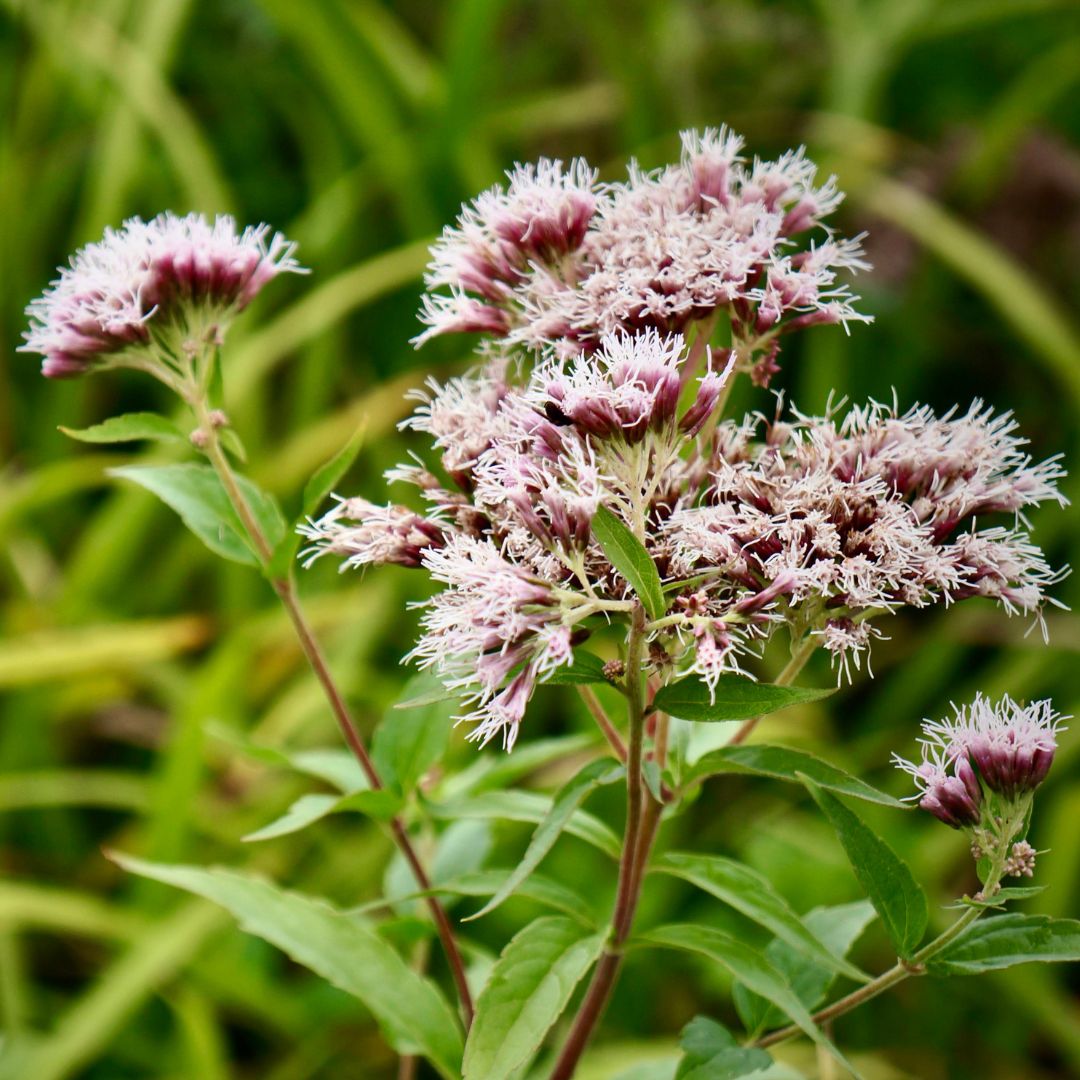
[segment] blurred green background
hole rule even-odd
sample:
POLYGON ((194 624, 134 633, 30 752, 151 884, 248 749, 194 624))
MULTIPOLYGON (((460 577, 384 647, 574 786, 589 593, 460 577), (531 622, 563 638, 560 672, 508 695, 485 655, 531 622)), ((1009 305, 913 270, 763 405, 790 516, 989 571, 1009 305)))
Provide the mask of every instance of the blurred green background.
MULTIPOLYGON (((336 747, 335 730, 270 593, 255 573, 218 562, 148 495, 109 480, 106 469, 139 456, 138 448, 96 452, 57 433, 133 408, 172 409, 158 387, 128 376, 48 384, 17 348, 25 306, 72 250, 133 213, 234 211, 242 222, 269 221, 297 240, 312 277, 275 282, 234 330, 226 357, 228 405, 260 480, 295 511, 304 480, 366 420, 367 444, 344 489, 384 498, 383 469, 420 445, 396 431, 406 388, 467 362, 462 341, 440 341, 417 356, 410 347, 426 245, 460 205, 517 160, 583 154, 614 179, 631 153, 650 166, 674 157, 679 127, 733 124, 763 156, 803 141, 851 195, 840 215, 845 231, 868 230, 873 272, 857 281, 874 326, 812 331, 786 350, 779 384, 802 409, 822 409, 830 392, 963 406, 975 395, 1017 414, 1038 458, 1062 450, 1076 473, 1080 380, 1080 8, 1067 0, 774 0, 551 0, 547 2, 327 0, 0 0, 0 571, 0 1022, 0 1073, 21 1078, 391 1078, 398 1068, 360 1006, 238 930, 215 908, 124 875, 101 855, 108 846, 161 860, 250 867, 346 905, 377 897, 391 847, 370 821, 341 816, 261 845, 240 840, 320 784, 236 749, 237 736, 285 749, 336 747), (34 1052, 32 1068, 10 1066, 16 1050, 34 1052)), ((913 748, 917 722, 980 690, 1053 698, 1066 714, 1080 705, 1079 616, 1052 612, 1050 645, 992 608, 973 604, 893 619, 867 673, 827 703, 773 717, 761 735, 809 747, 896 793, 906 793, 887 756, 913 748)), ((1080 1077, 1080 973, 1060 968, 1024 968, 978 980, 918 981, 842 1020, 835 1033, 870 1078, 1080 1077)), ((799 910, 855 898, 859 891, 830 832, 797 792, 732 777, 711 785, 665 841, 741 856, 768 874, 799 910)), ((328 564, 302 576, 302 586, 341 679, 369 731, 401 689, 398 663, 416 623, 403 606, 424 584, 404 570, 338 577, 328 564)), ((698 1011, 734 1022, 726 985, 678 956, 632 957, 583 1078, 602 1078, 671 1048, 678 1029, 698 1011)), ((1034 828, 1044 892, 1025 909, 1075 917, 1080 876, 1080 737, 1072 731, 1038 800, 1034 828)), ((972 885, 962 838, 921 814, 879 813, 872 821, 914 865, 938 906, 972 885)), ((485 856, 504 866, 521 850, 529 826, 469 822, 438 842, 446 865, 485 856)), ((574 696, 558 688, 541 692, 520 743, 589 726, 574 696)), ((605 899, 612 872, 590 848, 566 839, 544 867, 605 899)), ((665 879, 648 885, 642 922, 673 913, 724 923, 736 917, 665 879)), ((497 949, 534 909, 517 899, 466 931, 478 951, 497 949)), ((1035 533, 1057 564, 1076 559, 1076 512, 1039 513, 1035 533)), ((872 928, 855 954, 872 971, 890 962, 884 935, 872 928)), ((811 1076, 834 1077, 797 1045, 785 1056, 811 1076)), ((457 732, 446 757, 450 771, 476 760, 457 732)), ((523 783, 550 787, 572 763, 528 773, 523 783)), ((768 394, 742 386, 737 407, 772 408, 768 394)), ((802 681, 825 685, 834 677, 819 657, 802 681)), ((615 795, 594 809, 618 824, 615 795)), ((1057 592, 1076 606, 1078 584, 1070 579, 1057 592)))

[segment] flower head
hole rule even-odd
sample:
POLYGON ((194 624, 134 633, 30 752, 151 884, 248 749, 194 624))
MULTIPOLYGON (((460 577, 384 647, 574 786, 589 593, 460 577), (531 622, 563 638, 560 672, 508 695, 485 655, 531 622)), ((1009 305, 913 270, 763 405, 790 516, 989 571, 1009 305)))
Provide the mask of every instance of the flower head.
POLYGON ((996 829, 1000 816, 986 809, 990 792, 1011 804, 1030 796, 1046 776, 1053 761, 1062 720, 1047 699, 1022 707, 1006 695, 997 704, 979 694, 970 705, 953 706, 954 716, 950 719, 923 722, 922 759, 916 763, 894 755, 896 765, 913 776, 919 788, 919 805, 953 827, 974 827, 988 822, 996 829))
POLYGON ((476 724, 470 738, 486 743, 499 734, 507 750, 512 748, 528 703, 538 682, 572 658, 570 629, 563 623, 559 601, 548 584, 504 558, 491 542, 457 535, 443 547, 426 549, 423 559, 425 569, 448 587, 423 603, 422 634, 410 657, 424 667, 433 667, 450 689, 462 693, 475 709, 462 718, 476 724))
POLYGON ((598 185, 595 172, 578 160, 565 170, 560 162, 544 160, 509 173, 509 187, 491 189, 466 208, 433 249, 421 319, 428 325, 416 343, 447 332, 484 332, 565 358, 599 347, 605 335, 653 330, 668 336, 726 310, 744 362, 765 383, 775 369, 780 333, 820 323, 868 321, 839 275, 867 268, 858 239, 835 238, 823 221, 842 201, 833 177, 817 186, 816 167, 801 148, 772 161, 745 161, 742 138, 723 128, 683 133, 680 162, 651 172, 631 162, 625 182, 598 185))
POLYGON ((971 759, 986 787, 1009 800, 1031 792, 1045 779, 1055 756, 1062 718, 1053 708, 1050 700, 1040 700, 1024 707, 1005 695, 997 704, 978 694, 970 706, 954 707, 953 719, 924 723, 924 731, 929 740, 946 754, 957 759, 971 759))
POLYGON ((73 377, 113 359, 148 350, 154 340, 178 331, 181 341, 192 336, 219 336, 232 316, 244 309, 267 282, 281 272, 303 272, 293 257, 294 245, 266 226, 248 227, 239 233, 231 216, 219 216, 211 223, 198 213, 181 217, 166 212, 147 222, 132 217, 118 230, 107 229, 102 240, 80 249, 42 296, 31 303, 27 310, 31 325, 21 350, 43 356, 42 373, 48 377, 73 377))

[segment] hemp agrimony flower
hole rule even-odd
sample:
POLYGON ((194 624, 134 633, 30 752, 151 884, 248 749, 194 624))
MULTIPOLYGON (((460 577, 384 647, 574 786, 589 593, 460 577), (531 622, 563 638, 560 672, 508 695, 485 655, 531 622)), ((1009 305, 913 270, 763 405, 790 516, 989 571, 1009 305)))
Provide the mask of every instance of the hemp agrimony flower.
POLYGON ((971 831, 973 850, 978 857, 997 855, 1001 874, 1029 877, 1033 874, 1036 852, 1022 837, 1030 811, 1032 795, 1046 777, 1054 759, 1063 719, 1046 699, 1024 706, 1005 696, 995 704, 980 693, 969 706, 953 706, 954 716, 950 719, 923 722, 922 757, 912 762, 894 754, 894 763, 913 777, 919 789, 919 806, 952 827, 971 831))
POLYGON ((428 327, 417 343, 439 334, 462 332, 488 333, 539 350, 550 347, 562 358, 599 347, 605 334, 651 330, 671 335, 725 310, 730 316, 740 368, 754 370, 757 381, 766 384, 775 370, 780 334, 816 324, 870 320, 854 308, 855 298, 838 278, 838 272, 866 269, 858 239, 837 239, 823 222, 842 200, 833 178, 815 187, 817 170, 801 148, 772 161, 745 161, 740 137, 723 128, 683 133, 680 163, 650 172, 631 164, 627 181, 602 185, 584 162, 542 161, 510 171, 508 188, 494 187, 466 208, 433 249, 422 316, 428 327))
POLYGON ((78 250, 46 292, 26 309, 32 325, 20 350, 43 355, 42 374, 54 378, 74 377, 100 366, 158 367, 162 354, 219 340, 233 316, 244 309, 267 282, 281 272, 303 272, 293 257, 294 245, 265 225, 249 226, 239 233, 233 218, 222 214, 209 223, 202 215, 164 213, 147 222, 131 217, 119 230, 107 229, 102 240, 78 250))

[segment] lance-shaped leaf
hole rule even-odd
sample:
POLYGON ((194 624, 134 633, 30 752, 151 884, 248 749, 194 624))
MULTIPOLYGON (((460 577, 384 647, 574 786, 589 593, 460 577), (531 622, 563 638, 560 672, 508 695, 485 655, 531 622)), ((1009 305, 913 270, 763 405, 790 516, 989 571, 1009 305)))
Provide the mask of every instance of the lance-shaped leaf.
POLYGON ((974 923, 928 962, 928 968, 936 974, 975 974, 1030 962, 1061 962, 1080 961, 1080 921, 1069 919, 1057 919, 1042 915, 1011 913, 998 916, 986 917, 974 923))
POLYGON ((76 429, 60 426, 59 430, 69 437, 82 442, 96 444, 106 444, 145 440, 165 442, 184 441, 184 435, 174 423, 166 418, 152 412, 136 412, 109 418, 103 422, 84 429, 76 429))
POLYGON ((447 1080, 460 1076, 462 1041, 456 1018, 436 985, 413 970, 369 922, 355 915, 339 912, 324 901, 281 889, 266 880, 227 870, 156 864, 125 856, 113 856, 128 871, 175 886, 215 902, 230 911, 244 930, 269 942, 340 989, 360 999, 375 1018, 391 1045, 401 1053, 422 1053, 447 1080))
POLYGON ((292 804, 285 813, 272 822, 241 838, 246 842, 264 841, 295 833, 333 814, 348 811, 357 811, 379 821, 389 820, 402 809, 402 799, 396 793, 386 789, 364 790, 345 795, 315 793, 303 795, 292 804))
MULTIPOLYGON (((442 758, 448 744, 456 704, 451 701, 435 701, 420 707, 390 710, 377 725, 372 744, 372 755, 377 768, 387 785, 402 793, 407 793, 414 789, 419 780, 442 758)), ((403 695, 406 699, 415 698, 424 685, 413 679, 407 685, 403 695)))
POLYGON ((591 522, 592 532, 611 564, 629 583, 652 619, 662 618, 667 606, 660 578, 655 564, 643 545, 619 517, 605 507, 600 505, 591 522))
MULTIPOLYGON (((836 977, 835 972, 828 970, 781 939, 775 939, 765 948, 765 956, 787 979, 805 1006, 812 1011, 823 1003, 836 977)), ((802 918, 806 926, 836 954, 845 956, 868 925, 876 916, 873 906, 865 899, 851 903, 813 909, 802 918)), ((739 1015, 751 1036, 768 1029, 784 1025, 785 1020, 776 1007, 737 982, 733 989, 733 1000, 739 1015)))
POLYGON ((786 979, 758 950, 730 934, 712 927, 695 924, 670 924, 655 929, 639 940, 643 943, 678 949, 702 955, 724 967, 738 980, 776 1005, 803 1031, 815 1042, 829 1051, 855 1076, 859 1075, 817 1025, 786 979))
POLYGON ((605 664, 603 659, 584 649, 574 650, 573 662, 569 665, 557 668, 545 681, 548 685, 580 685, 602 683, 611 683, 604 672, 605 664))
POLYGON ((763 875, 743 864, 724 857, 672 852, 665 855, 658 863, 656 869, 680 878, 709 893, 767 929, 794 948, 828 969, 860 982, 868 982, 868 977, 856 967, 829 949, 814 935, 763 875))
POLYGON ((809 778, 820 787, 867 801, 900 809, 908 809, 909 805, 877 789, 857 778, 805 751, 779 746, 754 744, 727 746, 707 753, 688 769, 684 778, 684 784, 689 784, 717 774, 731 773, 763 776, 801 784, 800 775, 809 778))
POLYGON ((303 492, 302 509, 304 516, 312 515, 330 494, 354 462, 364 442, 367 426, 366 420, 357 429, 351 438, 341 450, 316 470, 306 484, 303 492))
POLYGON ((673 716, 692 721, 726 721, 747 719, 768 714, 793 705, 816 701, 835 693, 835 688, 823 689, 783 686, 759 682, 731 673, 725 673, 720 676, 713 690, 697 677, 688 677, 662 687, 654 697, 653 708, 673 716))
MULTIPOLYGON (((211 550, 225 558, 250 565, 257 565, 259 561, 245 530, 216 474, 210 466, 196 464, 175 464, 160 466, 126 466, 110 470, 111 475, 131 480, 156 495, 176 512, 192 532, 211 550)), ((284 535, 285 523, 277 503, 271 496, 243 477, 237 477, 237 482, 269 545, 274 547, 284 535)))
MULTIPOLYGON (((471 798, 454 799, 443 803, 427 805, 428 814, 438 819, 451 820, 474 818, 540 823, 549 813, 553 800, 551 796, 525 791, 488 791, 471 798)), ((565 826, 568 833, 590 844, 614 859, 620 858, 621 848, 619 839, 605 823, 580 808, 572 814, 565 826)))
POLYGON ((838 835, 858 880, 869 896, 900 956, 908 959, 922 940, 928 921, 928 905, 926 895, 914 878, 906 863, 849 808, 829 792, 824 790, 807 777, 803 777, 804 783, 838 835))
POLYGON ((507 899, 537 867, 554 845, 558 837, 588 796, 599 787, 613 782, 623 776, 624 769, 607 759, 599 759, 586 765, 555 794, 549 810, 535 831, 523 857, 507 880, 483 907, 466 920, 476 919, 491 912, 507 899))
POLYGON ((585 933, 579 923, 561 916, 546 916, 532 922, 512 939, 499 958, 478 1001, 475 1018, 466 1045, 463 1069, 464 1080, 489 1080, 510 1075, 531 1058, 566 1007, 575 988, 600 955, 604 945, 604 935, 585 933))
MULTIPOLYGON (((516 895, 547 906, 567 914, 590 929, 595 929, 598 923, 591 899, 569 888, 560 882, 534 872, 516 888, 516 895)), ((513 872, 509 867, 466 872, 438 882, 432 889, 412 892, 394 899, 408 901, 428 896, 473 897, 491 896, 503 886, 513 872)), ((362 913, 385 907, 385 899, 380 899, 354 909, 362 913)))
POLYGON ((771 1056, 764 1050, 741 1046, 724 1026, 706 1017, 697 1016, 682 1031, 680 1041, 685 1056, 678 1066, 674 1080, 735 1080, 757 1073, 771 1065, 771 1056))
MULTIPOLYGON (((314 514, 354 462, 364 441, 367 426, 365 421, 356 431, 350 440, 339 452, 317 469, 305 485, 302 497, 299 525, 314 514)), ((303 536, 293 527, 280 541, 275 548, 268 570, 271 578, 287 576, 291 572, 292 566, 303 541, 303 536)))

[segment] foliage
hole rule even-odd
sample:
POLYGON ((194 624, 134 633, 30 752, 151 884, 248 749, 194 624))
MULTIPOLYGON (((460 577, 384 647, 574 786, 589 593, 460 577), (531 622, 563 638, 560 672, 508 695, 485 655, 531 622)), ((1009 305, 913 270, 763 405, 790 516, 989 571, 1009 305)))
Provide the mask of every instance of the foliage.
MULTIPOLYGON (((1074 300, 1078 111, 1071 85, 1080 21, 1066 3, 714 4, 679 2, 415 5, 363 0, 106 3, 10 2, 0 6, 3 120, 0 328, 9 360, 0 369, 0 445, 8 462, 0 492, 5 642, 0 657, 4 882, 0 884, 0 1076, 344 1077, 397 1075, 391 1046, 421 1053, 451 1076, 461 1049, 446 976, 413 882, 386 840, 385 819, 406 812, 453 919, 490 910, 462 928, 482 1016, 467 1075, 506 1075, 532 1055, 598 951, 622 808, 598 761, 602 745, 572 685, 543 690, 511 759, 469 747, 447 722, 457 703, 437 700, 403 711, 399 659, 412 639, 415 579, 392 572, 342 579, 320 566, 302 581, 311 615, 391 785, 372 793, 347 755, 246 540, 211 478, 183 460, 186 431, 161 389, 132 377, 44 384, 28 358, 14 356, 25 305, 72 249, 128 215, 170 207, 269 220, 296 238, 312 278, 279 283, 231 332, 225 403, 256 471, 259 515, 291 561, 293 520, 314 512, 331 488, 378 490, 380 472, 415 444, 394 426, 429 369, 459 370, 466 350, 440 341, 418 360, 407 344, 428 242, 464 199, 497 180, 504 163, 542 153, 669 161, 678 127, 728 122, 779 149, 805 138, 851 193, 847 225, 871 230, 873 332, 823 331, 792 350, 780 383, 804 409, 821 409, 829 389, 947 407, 976 393, 1023 418, 1037 458, 1062 447, 1075 472, 1080 350, 1074 300), (260 935, 244 937, 217 909, 160 884, 165 880, 226 903, 260 935), (487 1034, 493 1006, 520 1016, 517 1041, 487 1034), (104 861, 101 847, 139 854, 140 880, 104 861), (146 489, 171 502, 208 551, 146 489), (303 918, 320 927, 293 940, 303 918)), ((889 751, 913 744, 917 720, 978 689, 1053 697, 1064 713, 1077 712, 1076 616, 1054 613, 1049 648, 983 609, 894 619, 869 677, 822 701, 806 696, 762 721, 759 744, 718 749, 738 711, 686 727, 680 813, 662 826, 664 849, 712 853, 708 882, 651 874, 639 921, 653 927, 632 950, 589 1076, 606 1077, 650 1054, 670 1063, 664 1078, 736 1075, 765 1061, 722 1029, 808 1021, 841 971, 882 969, 893 957, 956 917, 942 906, 979 883, 965 876, 961 837, 888 805, 907 790, 887 768, 889 751), (717 901, 734 860, 760 887, 753 910, 717 901), (930 894, 890 888, 882 910, 874 865, 930 894), (837 828, 835 840, 800 780, 803 776, 837 828), (883 916, 861 936, 868 894, 883 916)), ((924 978, 902 1004, 881 997, 835 1027, 865 1076, 1052 1077, 1080 1070, 1073 981, 1063 967, 1017 967, 985 981, 924 978)), ((1077 809, 1075 735, 1066 736, 1032 833, 1047 887, 983 917, 930 962, 931 973, 966 973, 1076 955, 1077 809)), ((1038 521, 1040 537, 1063 563, 1076 528, 1072 511, 1038 521)), ((601 670, 580 653, 562 677, 615 701, 601 670)), ((625 574, 655 607, 655 570, 636 562, 625 574)), ((795 1046, 768 1052, 805 1076, 815 1067, 795 1046)), ((736 406, 772 411, 766 393, 740 385, 736 406)), ((834 677, 817 657, 804 684, 824 688, 834 677)), ((765 656, 775 678, 786 657, 765 656)))

